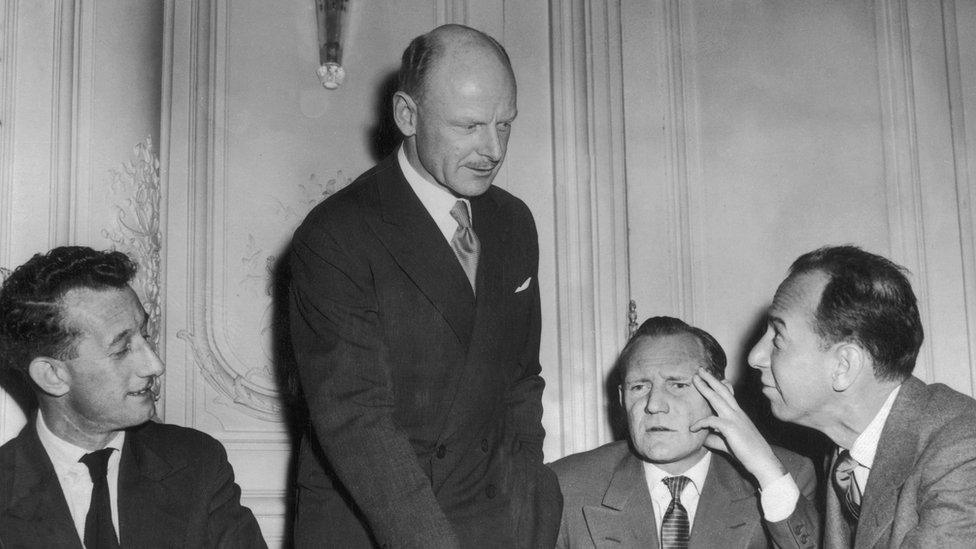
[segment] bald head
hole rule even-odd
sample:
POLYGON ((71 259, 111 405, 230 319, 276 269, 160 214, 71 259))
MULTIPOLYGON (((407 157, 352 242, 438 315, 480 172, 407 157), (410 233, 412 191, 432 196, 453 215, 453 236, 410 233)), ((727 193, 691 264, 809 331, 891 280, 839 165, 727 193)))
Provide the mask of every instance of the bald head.
POLYGON ((443 25, 413 39, 403 53, 401 66, 398 75, 398 89, 420 103, 426 93, 433 73, 444 70, 453 73, 462 73, 469 70, 488 70, 500 74, 514 86, 515 81, 509 58, 503 46, 490 36, 473 28, 456 24, 443 25))

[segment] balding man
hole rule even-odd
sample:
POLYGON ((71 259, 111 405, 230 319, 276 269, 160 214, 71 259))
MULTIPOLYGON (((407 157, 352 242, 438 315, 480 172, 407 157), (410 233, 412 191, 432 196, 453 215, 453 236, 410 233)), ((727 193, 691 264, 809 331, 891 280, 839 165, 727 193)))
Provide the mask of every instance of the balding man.
POLYGON ((533 217, 523 202, 490 184, 500 169, 516 113, 516 84, 506 51, 491 37, 461 25, 445 25, 413 40, 403 54, 398 90, 393 97, 394 118, 404 138, 398 151, 313 210, 295 234, 291 262, 291 328, 298 370, 312 419, 299 458, 295 541, 297 546, 370 547, 545 547, 554 545, 562 506, 556 477, 542 465, 541 395, 544 383, 539 374, 540 307, 537 280, 538 246, 533 217))

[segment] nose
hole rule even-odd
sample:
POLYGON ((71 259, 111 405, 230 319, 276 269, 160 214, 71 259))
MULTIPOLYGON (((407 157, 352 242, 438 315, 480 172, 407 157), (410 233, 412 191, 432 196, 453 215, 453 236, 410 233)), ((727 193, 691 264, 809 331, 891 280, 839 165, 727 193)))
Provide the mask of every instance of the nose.
POLYGON ((772 341, 771 331, 768 328, 762 337, 752 348, 747 358, 747 361, 750 367, 757 369, 769 368, 770 364, 770 349, 772 341))
POLYGON ((493 124, 485 124, 485 134, 480 149, 479 153, 494 162, 500 162, 504 153, 504 146, 502 142, 502 138, 497 129, 493 124))
POLYGON ((663 387, 654 387, 652 386, 647 396, 647 400, 645 406, 645 412, 649 414, 665 413, 669 412, 670 408, 667 396, 663 387))
POLYGON ((165 371, 165 365, 159 357, 152 345, 147 340, 145 347, 145 355, 146 365, 144 377, 159 376, 163 375, 165 371))

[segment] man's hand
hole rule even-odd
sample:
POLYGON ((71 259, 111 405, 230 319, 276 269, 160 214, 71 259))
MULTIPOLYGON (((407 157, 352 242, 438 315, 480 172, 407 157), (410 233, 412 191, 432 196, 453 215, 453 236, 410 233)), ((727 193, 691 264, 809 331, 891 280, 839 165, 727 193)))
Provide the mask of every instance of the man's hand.
POLYGON ((701 367, 691 381, 715 411, 716 415, 704 418, 691 425, 690 429, 694 432, 708 428, 710 432, 705 441, 705 445, 711 449, 725 452, 733 456, 754 476, 763 489, 786 474, 786 470, 756 427, 735 400, 730 384, 726 381, 720 381, 701 367))

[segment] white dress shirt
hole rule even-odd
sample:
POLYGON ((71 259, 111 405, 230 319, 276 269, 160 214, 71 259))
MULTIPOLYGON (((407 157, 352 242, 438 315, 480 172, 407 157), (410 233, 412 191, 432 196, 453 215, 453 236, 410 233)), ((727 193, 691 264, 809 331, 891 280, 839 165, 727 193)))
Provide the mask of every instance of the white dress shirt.
POLYGON ((689 533, 693 525, 700 496, 709 468, 711 457, 711 452, 707 452, 697 463, 680 475, 673 475, 648 462, 643 462, 644 473, 651 498, 657 532, 660 540, 663 517, 672 499, 669 488, 664 484, 663 479, 674 476, 686 476, 690 481, 685 486, 679 498, 682 505, 687 511, 689 523, 689 533))
POLYGON ((400 167, 408 183, 436 224, 449 244, 452 240, 459 225, 450 212, 458 200, 462 200, 467 207, 472 227, 474 226, 473 212, 471 210, 470 202, 465 198, 457 197, 443 187, 432 183, 426 179, 412 167, 407 158, 402 145, 398 150, 397 156, 400 167))
MULTIPOLYGON (((93 488, 93 483, 86 465, 78 461, 89 451, 61 439, 48 428, 43 418, 43 414, 38 410, 36 428, 41 443, 51 460, 80 540, 84 540, 84 530, 93 488)), ((119 531, 117 486, 121 450, 125 436, 125 432, 119 432, 106 446, 116 449, 109 458, 107 469, 107 477, 113 522, 118 537, 119 531)))

